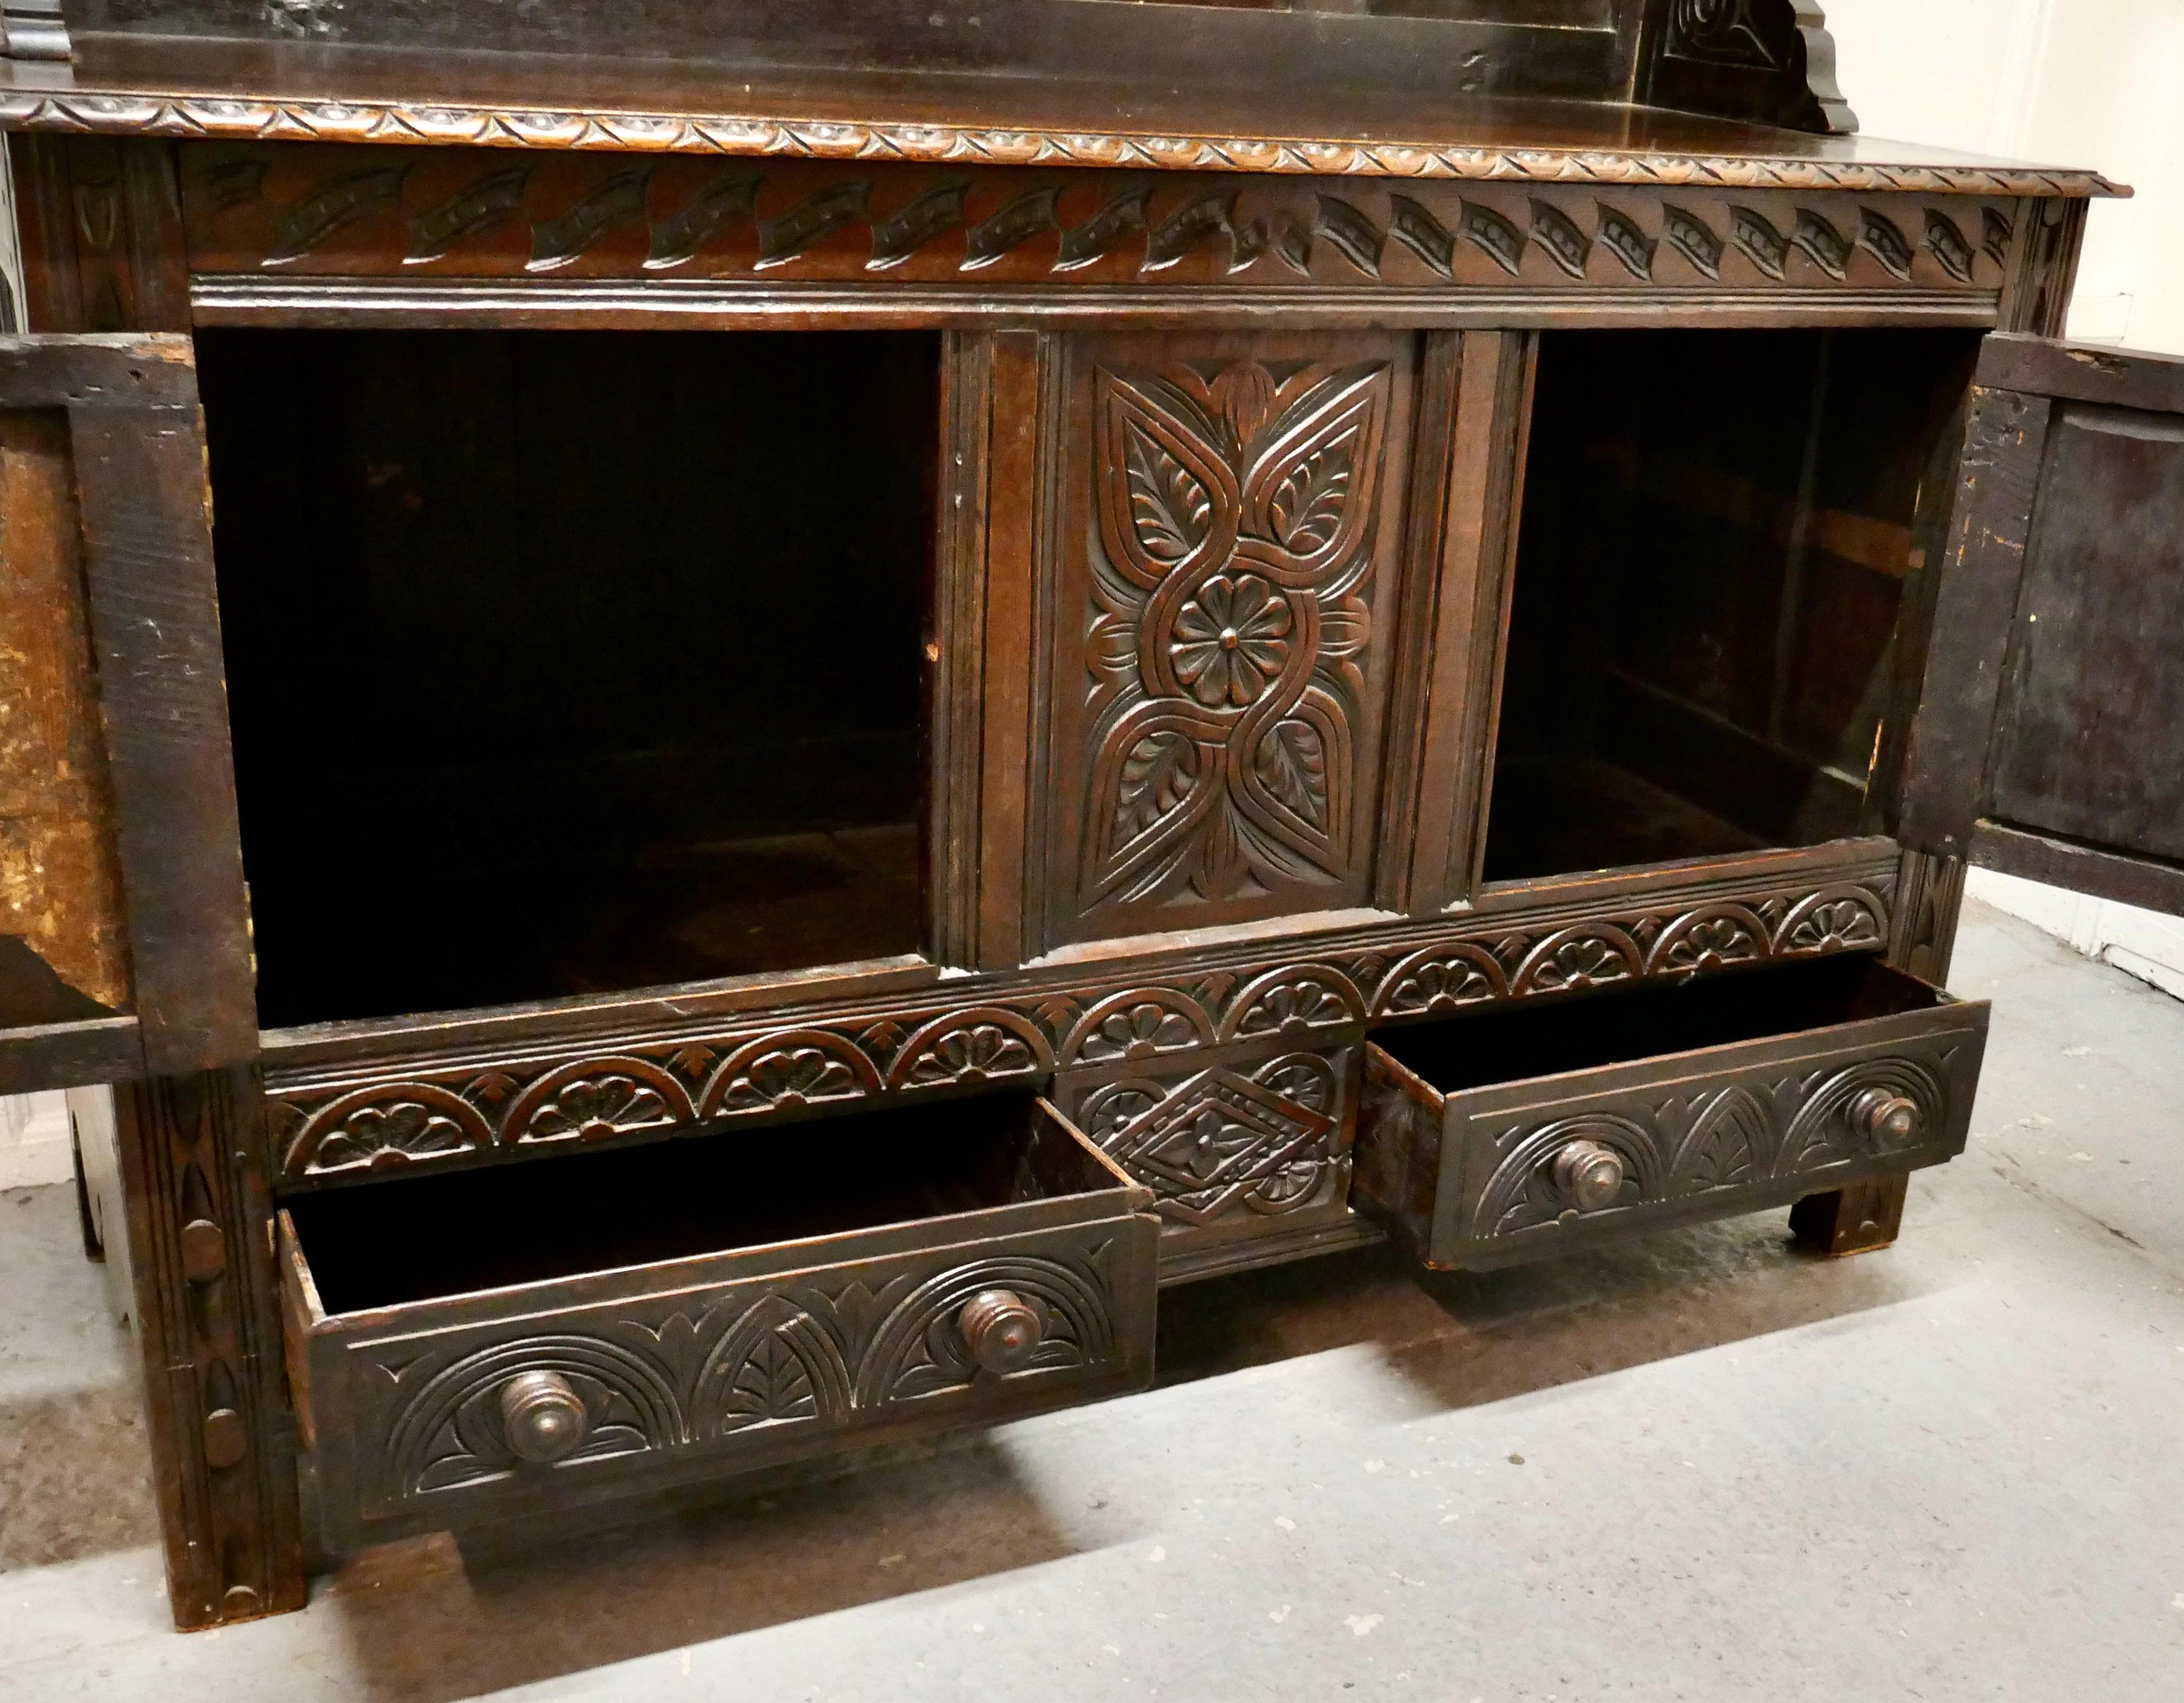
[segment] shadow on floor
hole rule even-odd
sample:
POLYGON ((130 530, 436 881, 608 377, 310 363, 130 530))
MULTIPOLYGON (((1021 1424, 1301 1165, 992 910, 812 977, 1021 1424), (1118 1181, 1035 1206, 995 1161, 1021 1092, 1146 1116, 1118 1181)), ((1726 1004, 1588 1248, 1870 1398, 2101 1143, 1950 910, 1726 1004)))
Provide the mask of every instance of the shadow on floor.
POLYGON ((1898 1304, 1925 1292, 1907 1266, 1882 1254, 1836 1261, 1812 1254, 1791 1241, 1780 1212, 1658 1234, 1624 1246, 1490 1272, 1424 1273, 1391 1248, 1378 1248, 1164 1292, 1157 1349, 1161 1383, 1167 1386, 1331 1348, 1377 1342, 1394 1368, 1443 1408, 1457 1409, 1527 1395, 1578 1380, 1898 1304))
POLYGON ((348 1663, 373 1699, 440 1703, 598 1668, 660 1652, 1047 1564, 1130 1535, 1099 1532, 1096 1517, 1067 1534, 992 1441, 975 1435, 954 1445, 827 1480, 648 1506, 639 1524, 625 1507, 617 1523, 541 1543, 533 1533, 519 1540, 425 1538, 384 1546, 352 1559, 316 1592, 309 1613, 338 1621, 349 1648, 348 1663))

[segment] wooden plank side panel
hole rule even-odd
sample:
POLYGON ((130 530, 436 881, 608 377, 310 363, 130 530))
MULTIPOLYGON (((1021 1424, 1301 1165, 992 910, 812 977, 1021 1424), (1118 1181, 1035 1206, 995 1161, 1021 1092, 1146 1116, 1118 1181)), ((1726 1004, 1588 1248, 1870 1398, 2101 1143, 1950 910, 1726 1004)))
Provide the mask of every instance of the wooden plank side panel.
MULTIPOLYGON (((163 399, 144 405, 76 407, 71 416, 95 653, 115 803, 115 827, 147 1068, 154 1073, 183 1073, 255 1057, 257 1025, 212 554, 201 418, 192 393, 187 401, 163 399)), ((163 367, 170 394, 188 377, 186 343, 147 346, 146 367, 163 367)))
POLYGON ((1983 804, 1985 775, 2053 408, 2048 398, 1974 386, 1953 524, 1935 598, 1934 630, 1945 639, 1932 646, 1908 754, 1900 837, 1908 847, 1938 855, 1962 857, 1983 804))
POLYGON ((2076 840, 2173 862, 2184 862, 2184 366, 2132 360, 2113 388, 2142 398, 2147 406, 2120 407, 2072 400, 2056 406, 2012 634, 1984 816, 2076 840))
POLYGON ((53 410, 0 411, 0 1025, 52 1025, 109 1018, 130 1007, 129 961, 120 879, 111 842, 112 812, 86 613, 75 479, 65 416, 53 410))

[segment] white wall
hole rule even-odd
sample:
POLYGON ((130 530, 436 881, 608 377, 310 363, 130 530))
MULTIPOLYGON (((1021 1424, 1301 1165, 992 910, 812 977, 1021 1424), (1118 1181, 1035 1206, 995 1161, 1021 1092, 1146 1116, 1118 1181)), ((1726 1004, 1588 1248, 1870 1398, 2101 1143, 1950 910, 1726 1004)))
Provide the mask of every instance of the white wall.
POLYGON ((64 1095, 55 1092, 24 1097, 0 1097, 0 1190, 67 1181, 73 1173, 64 1095))
POLYGON ((1866 134, 2056 165, 2092 167, 2138 191, 2133 199, 2095 205, 2069 332, 2072 337, 2184 354, 2184 0, 1825 0, 1843 88, 1866 134))

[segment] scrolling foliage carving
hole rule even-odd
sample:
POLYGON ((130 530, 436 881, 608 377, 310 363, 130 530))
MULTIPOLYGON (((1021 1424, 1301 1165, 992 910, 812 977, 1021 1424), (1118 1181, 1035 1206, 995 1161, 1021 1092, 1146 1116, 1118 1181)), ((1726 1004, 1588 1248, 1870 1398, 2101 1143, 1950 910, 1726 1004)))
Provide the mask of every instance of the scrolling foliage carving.
POLYGON ((1353 874, 1363 676, 1357 662, 1373 629, 1369 580, 1392 377, 1386 362, 1337 366, 1245 360, 1221 366, 1179 364, 1155 371, 1098 371, 1095 377, 1096 514, 1100 545, 1091 580, 1089 799, 1078 898, 1084 912, 1117 902, 1223 901, 1340 883, 1353 874))

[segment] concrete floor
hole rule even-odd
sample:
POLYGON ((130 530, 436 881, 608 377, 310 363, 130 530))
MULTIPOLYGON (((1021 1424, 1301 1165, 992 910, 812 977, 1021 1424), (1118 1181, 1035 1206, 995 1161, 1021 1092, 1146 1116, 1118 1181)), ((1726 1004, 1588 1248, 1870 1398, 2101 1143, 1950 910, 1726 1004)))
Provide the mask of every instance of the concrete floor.
POLYGON ((168 1630, 135 1421, 95 1270, 77 1261, 66 1190, 0 1198, 0 1698, 233 1700, 727 1697, 749 1699, 2184 1699, 2184 1007, 1992 911, 1965 924, 1954 986, 1997 1004, 1971 1151, 1914 1182, 1900 1244, 1886 1254, 1827 1263, 1791 1251, 1779 1212, 1546 1268, 1421 1281, 1379 1250, 1172 1292, 1163 1301, 1161 1387, 1142 1397, 1011 1427, 928 1460, 498 1558, 429 1539, 354 1560, 299 1615, 186 1638, 168 1630))

